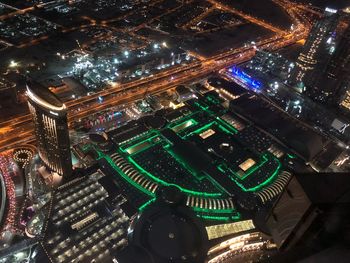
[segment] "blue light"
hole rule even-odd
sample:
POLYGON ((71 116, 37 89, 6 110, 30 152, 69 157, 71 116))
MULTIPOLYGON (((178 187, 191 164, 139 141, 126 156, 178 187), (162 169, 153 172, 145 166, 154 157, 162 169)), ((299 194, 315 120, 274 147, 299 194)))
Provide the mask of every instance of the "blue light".
POLYGON ((99 96, 98 99, 100 103, 103 101, 103 97, 99 96))
POLYGON ((256 80, 246 73, 239 68, 235 66, 228 71, 232 72, 232 75, 237 78, 241 81, 246 84, 251 88, 258 89, 260 89, 262 85, 258 80, 256 80))

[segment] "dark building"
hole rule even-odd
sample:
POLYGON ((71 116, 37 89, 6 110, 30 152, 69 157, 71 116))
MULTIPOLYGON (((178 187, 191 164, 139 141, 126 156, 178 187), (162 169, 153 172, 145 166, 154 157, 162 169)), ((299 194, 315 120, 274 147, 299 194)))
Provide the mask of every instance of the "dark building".
MULTIPOLYGON (((350 178, 345 174, 302 174, 292 177, 267 218, 267 226, 280 252, 275 258, 268 262, 281 262, 286 259, 290 262, 296 262, 302 259, 309 259, 304 262, 322 262, 317 259, 321 256, 323 262, 328 262, 332 258, 348 259, 349 252, 347 248, 350 241, 350 224, 349 220, 350 206, 350 178), (347 258, 343 252, 344 248, 346 248, 347 258)), ((345 260, 339 262, 349 262, 345 260)))
POLYGON ((323 100, 331 95, 327 93, 327 90, 323 90, 317 86, 319 78, 325 70, 332 54, 334 52, 335 46, 334 40, 335 38, 335 33, 338 23, 339 17, 335 10, 326 10, 323 18, 314 25, 304 46, 297 60, 296 65, 289 79, 290 83, 299 85, 305 88, 307 94, 311 97, 317 100, 323 100))
POLYGON ((69 134, 67 120, 67 111, 66 107, 54 94, 44 87, 36 83, 27 83, 27 92, 29 108, 33 118, 35 133, 39 155, 42 160, 49 169, 58 174, 66 177, 71 175, 72 171, 72 163, 71 158, 69 134))
POLYGON ((200 263, 205 262, 209 245, 207 233, 203 223, 198 219, 191 209, 185 205, 187 199, 176 186, 159 189, 156 194, 157 198, 146 207, 132 222, 128 230, 128 247, 122 251, 116 254, 116 262, 127 263, 134 263, 138 262, 151 263, 163 263, 167 262, 190 263, 200 263))
POLYGON ((0 78, 0 95, 1 99, 0 104, 0 108, 6 108, 10 104, 17 102, 17 93, 16 84, 8 81, 6 79, 0 78))

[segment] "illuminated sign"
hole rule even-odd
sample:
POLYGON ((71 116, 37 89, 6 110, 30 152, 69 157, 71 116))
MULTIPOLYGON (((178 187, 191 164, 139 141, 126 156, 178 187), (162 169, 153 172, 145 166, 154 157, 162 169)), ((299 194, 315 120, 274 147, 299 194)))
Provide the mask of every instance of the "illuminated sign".
POLYGON ((250 87, 256 89, 260 89, 262 86, 261 82, 260 82, 256 80, 252 77, 243 71, 239 68, 235 66, 234 67, 230 69, 230 73, 231 71, 233 75, 241 81, 248 85, 250 87))
POLYGON ((328 7, 324 10, 327 12, 332 13, 334 14, 338 12, 336 9, 333 9, 328 7))

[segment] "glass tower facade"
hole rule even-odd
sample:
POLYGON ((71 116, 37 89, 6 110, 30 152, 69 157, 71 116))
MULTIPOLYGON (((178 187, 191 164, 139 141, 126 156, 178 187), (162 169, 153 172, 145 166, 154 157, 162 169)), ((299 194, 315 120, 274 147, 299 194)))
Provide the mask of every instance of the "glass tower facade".
POLYGON ((62 176, 66 177, 72 175, 72 166, 69 135, 67 119, 67 111, 66 107, 52 92, 36 83, 27 83, 27 92, 29 109, 32 115, 34 126, 34 130, 36 138, 39 155, 41 159, 50 170, 62 176))
POLYGON ((289 81, 293 84, 297 84, 302 83, 306 88, 307 94, 316 99, 320 95, 321 97, 325 95, 321 93, 316 86, 319 77, 325 69, 334 51, 335 41, 335 33, 338 23, 339 17, 337 13, 330 12, 326 11, 323 19, 322 19, 315 24, 311 30, 303 49, 296 62, 296 66, 292 73, 289 81))

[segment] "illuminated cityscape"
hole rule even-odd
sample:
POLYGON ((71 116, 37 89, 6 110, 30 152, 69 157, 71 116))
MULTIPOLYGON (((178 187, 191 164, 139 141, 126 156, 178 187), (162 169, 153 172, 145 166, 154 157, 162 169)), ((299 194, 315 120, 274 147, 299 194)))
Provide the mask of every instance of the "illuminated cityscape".
POLYGON ((0 0, 0 263, 69 263, 73 262, 164 263, 300 262, 348 262, 350 251, 350 12, 349 1, 287 0, 0 0))

